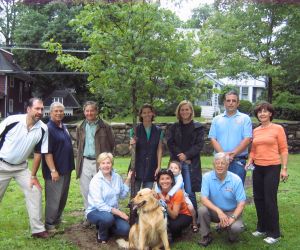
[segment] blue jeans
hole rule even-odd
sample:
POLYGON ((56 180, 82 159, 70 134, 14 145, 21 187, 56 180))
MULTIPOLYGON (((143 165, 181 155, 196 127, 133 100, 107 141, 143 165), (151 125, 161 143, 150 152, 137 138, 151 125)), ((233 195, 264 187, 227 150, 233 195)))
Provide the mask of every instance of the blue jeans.
POLYGON ((245 165, 246 163, 246 159, 242 159, 238 158, 239 159, 233 159, 233 160, 230 164, 228 170, 236 174, 241 178, 243 184, 243 186, 245 181, 246 175, 245 165))
POLYGON ((154 182, 148 181, 150 182, 144 182, 140 180, 135 180, 135 193, 137 193, 140 189, 145 188, 147 188, 152 189, 153 187, 154 182))
POLYGON ((91 223, 95 224, 99 227, 98 232, 98 234, 100 238, 100 240, 107 241, 110 235, 110 234, 120 236, 124 236, 128 237, 130 227, 128 222, 118 216, 111 214, 113 213, 103 211, 93 210, 93 211, 87 214, 87 218, 91 223))
POLYGON ((190 165, 183 162, 182 164, 181 162, 181 172, 183 177, 184 185, 185 192, 188 194, 191 201, 194 207, 195 211, 197 211, 197 204, 195 192, 192 192, 192 186, 190 172, 190 165))

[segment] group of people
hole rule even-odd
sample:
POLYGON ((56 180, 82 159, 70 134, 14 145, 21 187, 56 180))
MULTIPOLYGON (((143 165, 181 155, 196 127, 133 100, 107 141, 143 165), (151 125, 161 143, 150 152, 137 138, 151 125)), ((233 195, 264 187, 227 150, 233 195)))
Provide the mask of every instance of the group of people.
MULTIPOLYGON (((11 179, 15 179, 17 183, 21 188, 24 194, 32 233, 32 237, 46 239, 50 237, 50 234, 56 231, 62 221, 62 214, 67 201, 71 177, 72 172, 75 168, 73 148, 71 137, 66 127, 62 122, 64 115, 64 104, 57 102, 53 102, 50 106, 50 121, 46 124, 41 121, 44 109, 43 101, 38 98, 31 98, 28 102, 27 113, 22 115, 12 115, 8 117, 0 123, 0 201, 1 201, 11 179), (45 224, 42 220, 42 188, 36 174, 42 161, 42 171, 45 182, 45 224), (33 151, 33 160, 31 171, 28 167, 28 158, 33 151)), ((113 133, 111 127, 101 119, 98 119, 98 110, 96 102, 88 101, 83 107, 85 118, 77 129, 77 144, 76 175, 80 180, 80 187, 83 198, 85 209, 88 209, 88 197, 90 181, 98 173, 98 166, 96 163, 96 156, 103 152, 113 152, 115 143, 113 133)), ((85 225, 90 222, 84 220, 85 225)))
MULTIPOLYGON (((79 179, 85 210, 84 226, 96 223, 97 231, 96 237, 98 242, 106 244, 111 235, 127 236, 130 228, 127 214, 119 209, 119 199, 126 197, 129 190, 130 179, 135 177, 134 193, 142 188, 154 188, 158 197, 165 205, 168 218, 169 241, 179 236, 183 230, 191 225, 193 233, 200 231, 201 237, 199 244, 205 247, 212 242, 211 222, 216 222, 218 231, 228 231, 228 240, 235 243, 244 228, 242 215, 246 202, 244 186, 247 169, 253 165, 253 192, 258 222, 253 236, 257 237, 264 236, 265 243, 272 244, 280 240, 279 217, 277 202, 277 192, 280 179, 284 181, 288 179, 287 167, 288 155, 287 139, 283 128, 279 125, 272 123, 274 112, 272 105, 266 102, 259 103, 254 112, 261 124, 252 132, 252 121, 249 116, 238 111, 239 97, 235 91, 229 91, 224 98, 225 111, 213 119, 208 136, 214 149, 214 169, 202 176, 200 154, 204 144, 204 126, 194 120, 194 110, 190 101, 180 101, 175 113, 178 120, 172 125, 165 136, 161 128, 154 124, 155 111, 151 105, 144 103, 139 112, 139 124, 130 131, 130 147, 135 146, 135 172, 129 171, 125 182, 113 168, 114 137, 111 127, 98 116, 97 103, 90 101, 86 102, 83 107, 85 118, 76 130, 77 142, 76 175, 79 179), (171 158, 167 169, 161 169, 161 163, 164 137, 165 137, 171 158), (201 192, 201 205, 198 209, 196 192, 201 192), (252 142, 250 153, 247 149, 252 142)), ((48 238, 51 231, 55 231, 61 222, 63 211, 67 201, 71 173, 75 166, 71 138, 69 132, 62 122, 64 115, 64 105, 55 101, 50 107, 50 119, 46 126, 41 120, 43 113, 43 102, 37 98, 32 98, 28 103, 27 114, 9 116, 0 125, 0 201, 11 179, 15 179, 24 192, 33 237, 48 238), (41 160, 43 175, 45 182, 45 223, 42 222, 42 203, 41 186, 36 176, 41 160), (27 159, 34 150, 33 166, 30 172, 28 168, 27 159)))

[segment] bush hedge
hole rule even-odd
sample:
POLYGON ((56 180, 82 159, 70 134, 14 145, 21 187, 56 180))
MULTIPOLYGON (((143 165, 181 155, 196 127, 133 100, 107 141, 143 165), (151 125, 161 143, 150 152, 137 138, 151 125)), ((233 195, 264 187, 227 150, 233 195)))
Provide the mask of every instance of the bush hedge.
POLYGON ((285 104, 277 105, 279 104, 274 105, 275 112, 275 116, 273 116, 277 119, 281 119, 295 121, 300 121, 300 104, 296 104, 286 103, 285 104))
MULTIPOLYGON (((154 104, 154 108, 156 113, 156 115, 161 116, 174 116, 178 103, 174 103, 172 104, 163 104, 165 105, 159 104, 154 104)), ((200 117, 201 115, 201 106, 196 106, 196 105, 192 108, 194 108, 195 117, 200 117)))
POLYGON ((238 109, 240 112, 250 115, 253 109, 253 106, 251 102, 247 100, 240 100, 240 103, 238 109))
POLYGON ((195 117, 201 117, 201 113, 202 111, 201 106, 194 106, 194 109, 195 117))

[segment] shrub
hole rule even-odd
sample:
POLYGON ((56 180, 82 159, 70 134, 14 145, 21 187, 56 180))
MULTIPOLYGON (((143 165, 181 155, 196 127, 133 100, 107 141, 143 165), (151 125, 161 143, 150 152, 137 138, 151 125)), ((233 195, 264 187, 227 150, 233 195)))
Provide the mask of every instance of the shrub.
POLYGON ((273 103, 273 104, 275 111, 275 118, 288 120, 299 121, 300 121, 300 97, 299 95, 295 95, 289 92, 285 91, 283 91, 277 95, 273 103))
POLYGON ((175 115, 175 111, 178 104, 179 103, 165 103, 157 102, 153 104, 156 114, 156 115, 161 116, 173 116, 175 115))
POLYGON ((196 106, 196 105, 192 108, 194 108, 195 117, 201 117, 201 110, 202 112, 201 106, 196 106))
POLYGON ((296 121, 300 121, 300 104, 282 103, 284 104, 275 104, 274 106, 275 112, 275 116, 273 116, 277 119, 280 119, 296 121))
POLYGON ((247 114, 251 114, 252 110, 252 103, 250 101, 246 100, 240 100, 240 103, 238 109, 241 112, 247 114))

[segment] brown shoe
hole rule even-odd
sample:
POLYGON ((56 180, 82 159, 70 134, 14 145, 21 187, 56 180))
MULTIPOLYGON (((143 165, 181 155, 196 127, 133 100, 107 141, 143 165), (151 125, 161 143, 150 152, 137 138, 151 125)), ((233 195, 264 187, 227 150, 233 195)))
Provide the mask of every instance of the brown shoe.
POLYGON ((212 241, 213 240, 212 235, 210 232, 209 234, 203 237, 198 243, 200 245, 204 247, 208 246, 212 241))
POLYGON ((43 231, 38 233, 33 233, 32 236, 33 237, 35 238, 48 239, 50 236, 47 231, 43 231))

